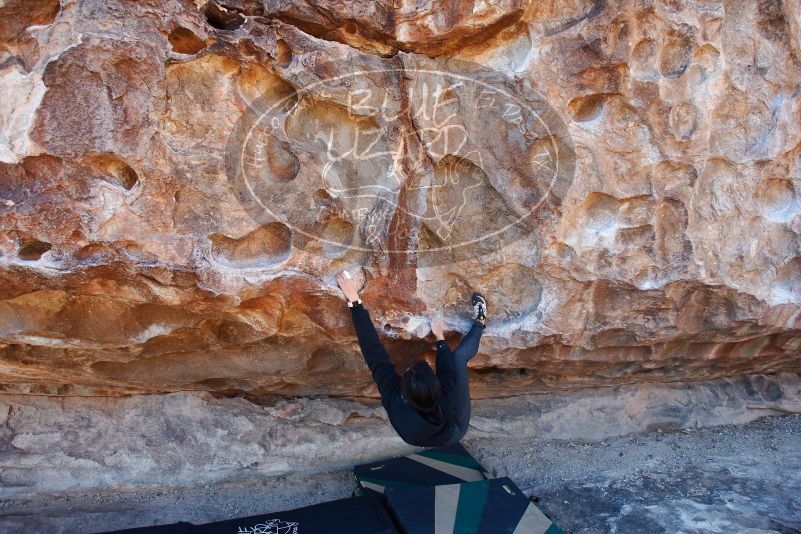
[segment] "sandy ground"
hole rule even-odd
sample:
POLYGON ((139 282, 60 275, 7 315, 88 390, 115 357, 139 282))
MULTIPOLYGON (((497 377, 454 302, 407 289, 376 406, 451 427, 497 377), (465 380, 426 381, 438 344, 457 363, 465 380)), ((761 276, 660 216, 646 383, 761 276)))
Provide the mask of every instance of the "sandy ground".
MULTIPOLYGON (((725 426, 689 431, 641 434, 592 442, 555 440, 483 438, 465 441, 465 446, 496 476, 510 476, 529 495, 538 496, 540 505, 566 532, 579 533, 758 533, 775 532, 784 534, 801 533, 801 415, 766 418, 744 426, 725 426)), ((44 499, 0 501, 0 532, 91 532, 180 521, 204 522, 281 510, 348 496, 357 487, 349 472, 337 472, 312 476, 276 478, 214 486, 60 495, 54 495, 44 499)))

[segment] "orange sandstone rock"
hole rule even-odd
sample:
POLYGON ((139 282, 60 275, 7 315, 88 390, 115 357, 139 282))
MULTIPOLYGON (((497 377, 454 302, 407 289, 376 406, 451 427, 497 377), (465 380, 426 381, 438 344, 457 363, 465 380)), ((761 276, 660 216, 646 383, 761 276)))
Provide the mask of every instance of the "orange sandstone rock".
POLYGON ((453 343, 469 322, 468 295, 477 289, 489 297, 491 316, 479 355, 471 362, 473 396, 490 397, 643 381, 670 382, 801 369, 801 265, 799 251, 801 156, 798 2, 654 2, 646 6, 605 2, 438 2, 421 9, 405 2, 306 2, 223 0, 177 3, 85 0, 81 2, 5 2, 0 15, 0 389, 16 393, 103 395, 194 390, 261 395, 376 395, 333 276, 345 267, 364 283, 364 298, 399 367, 420 356, 433 357, 425 318, 442 314, 453 343))

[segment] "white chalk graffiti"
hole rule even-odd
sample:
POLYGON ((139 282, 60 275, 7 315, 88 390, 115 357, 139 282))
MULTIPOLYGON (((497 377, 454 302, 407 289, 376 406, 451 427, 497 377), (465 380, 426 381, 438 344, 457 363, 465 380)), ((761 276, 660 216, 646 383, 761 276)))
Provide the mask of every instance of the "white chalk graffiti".
POLYGON ((331 125, 328 132, 318 132, 315 139, 325 151, 326 161, 322 169, 322 184, 335 198, 354 200, 352 213, 358 221, 367 224, 367 242, 381 240, 380 229, 364 218, 374 214, 377 208, 368 202, 366 206, 359 204, 359 199, 382 198, 387 216, 398 208, 411 216, 425 220, 442 239, 448 239, 463 209, 471 200, 472 190, 482 186, 482 176, 465 172, 465 165, 459 165, 460 161, 469 160, 479 168, 483 165, 480 151, 469 148, 468 132, 455 109, 458 102, 454 91, 463 86, 463 82, 447 85, 438 82, 433 89, 424 81, 416 96, 414 86, 409 89, 409 101, 418 103, 398 111, 391 117, 387 116, 388 103, 385 95, 380 109, 370 106, 378 97, 370 90, 359 90, 350 95, 362 97, 356 102, 350 101, 351 110, 399 122, 404 114, 416 127, 411 131, 400 126, 388 129, 402 133, 396 140, 385 139, 382 130, 371 126, 353 128, 350 139, 342 139, 340 135, 341 124, 331 125), (426 213, 412 212, 399 202, 397 195, 403 184, 408 181, 407 175, 416 173, 425 166, 425 161, 440 162, 443 171, 434 175, 431 182, 409 187, 409 191, 427 190, 430 200, 429 209, 426 213), (370 174, 361 177, 365 183, 359 183, 358 175, 352 171, 354 162, 380 159, 385 169, 382 177, 370 174), (448 160, 447 156, 458 158, 448 160))
POLYGON ((244 209, 257 221, 277 219, 289 227, 300 244, 315 252, 345 254, 345 249, 369 253, 398 254, 422 264, 455 261, 500 248, 508 240, 516 240, 538 226, 529 221, 542 205, 544 212, 558 206, 572 180, 576 162, 567 128, 544 98, 529 85, 473 64, 448 61, 448 70, 426 68, 427 63, 354 71, 350 63, 318 63, 314 70, 329 75, 309 78, 313 83, 299 83, 293 93, 276 101, 270 92, 238 121, 226 149, 226 172, 244 209))

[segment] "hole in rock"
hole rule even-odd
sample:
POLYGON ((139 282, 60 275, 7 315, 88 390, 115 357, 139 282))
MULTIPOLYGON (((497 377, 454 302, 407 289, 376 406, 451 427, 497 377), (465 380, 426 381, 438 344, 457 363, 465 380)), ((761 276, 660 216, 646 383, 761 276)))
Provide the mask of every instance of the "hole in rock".
POLYGON ((287 66, 291 63, 293 56, 292 51, 288 44, 282 39, 278 39, 276 42, 276 59, 281 66, 287 66))
POLYGON ((663 77, 672 79, 680 77, 686 70, 690 62, 692 47, 691 43, 685 38, 681 37, 675 37, 666 43, 661 50, 659 56, 659 70, 663 77))
POLYGON ((774 303, 787 303, 796 302, 801 292, 801 258, 797 257, 787 262, 777 270, 776 278, 771 288, 771 296, 774 303))
POLYGON ((643 39, 635 45, 632 51, 630 59, 630 67, 632 74, 642 77, 648 77, 654 68, 655 64, 656 48, 656 44, 651 39, 643 39))
POLYGON ((52 246, 50 243, 38 240, 34 240, 25 243, 21 246, 17 254, 19 258, 25 261, 36 261, 40 259, 43 254, 51 250, 52 246))
POLYGON ((799 204, 796 199, 794 188, 791 182, 787 180, 772 178, 763 183, 757 192, 756 197, 757 203, 761 214, 770 221, 777 222, 786 222, 792 220, 801 210, 799 204))
POLYGON ((274 222, 263 226, 240 238, 233 238, 215 233, 209 237, 212 243, 212 256, 218 263, 233 268, 269 267, 284 261, 289 257, 291 250, 291 230, 284 223, 274 222))
POLYGON ((294 88, 287 82, 271 70, 257 64, 249 64, 241 67, 238 82, 240 94, 250 106, 258 110, 267 110, 271 113, 281 113, 286 112, 293 108, 297 102, 297 95, 294 88))
POLYGON ((131 190, 139 180, 138 175, 130 166, 120 159, 113 155, 109 154, 104 154, 90 158, 90 164, 101 171, 108 177, 110 182, 127 190, 131 190))
POLYGON ((568 104, 568 112, 575 121, 580 122, 584 122, 592 120, 598 117, 602 112, 605 100, 609 97, 605 94, 594 94, 586 96, 574 98, 568 104))
POLYGON ((207 47, 206 42, 199 38, 191 31, 183 27, 179 27, 172 31, 169 35, 168 39, 174 51, 178 53, 192 55, 207 47))
POLYGON ((325 207, 333 211, 331 206, 334 201, 334 199, 329 192, 324 189, 317 189, 313 195, 315 206, 319 206, 321 208, 325 207))
POLYGON ((323 241, 322 246, 323 252, 326 257, 332 259, 338 258, 345 255, 348 251, 353 242, 355 234, 355 228, 351 223, 338 217, 334 217, 327 221, 323 229, 322 234, 323 241))
POLYGON ((254 175, 258 174, 266 184, 283 183, 293 180, 300 171, 300 163, 297 157, 282 142, 272 139, 268 139, 261 143, 248 143, 243 150, 245 157, 255 162, 248 171, 254 175))
POLYGON ((268 150, 267 157, 267 163, 270 175, 282 181, 291 181, 296 177, 300 170, 300 164, 298 158, 290 151, 282 145, 275 144, 268 150))
POLYGON ((617 231, 622 225, 620 219, 620 202, 614 197, 598 192, 593 192, 585 199, 571 218, 570 229, 566 238, 566 243, 575 250, 609 247, 614 244, 617 231))
POLYGON ((219 5, 215 2, 209 2, 204 9, 204 13, 209 24, 214 28, 227 31, 235 30, 242 26, 246 20, 244 16, 235 11, 227 9, 219 5))
POLYGON ((594 192, 587 197, 582 206, 584 213, 583 222, 586 227, 596 231, 606 230, 618 226, 618 215, 620 202, 615 198, 604 193, 594 192))
POLYGON ((82 262, 93 262, 107 259, 111 256, 111 252, 101 243, 91 243, 84 246, 75 253, 75 259, 82 262))

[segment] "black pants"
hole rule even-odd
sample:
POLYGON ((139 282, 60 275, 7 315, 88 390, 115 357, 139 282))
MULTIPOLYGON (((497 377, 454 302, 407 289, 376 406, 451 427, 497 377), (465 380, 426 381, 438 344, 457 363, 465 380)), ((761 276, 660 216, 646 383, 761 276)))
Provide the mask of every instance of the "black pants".
POLYGON ((454 416, 455 424, 459 429, 462 437, 468 430, 471 413, 471 407, 467 363, 470 359, 476 355, 479 347, 480 340, 484 330, 484 325, 478 321, 475 320, 469 331, 462 339, 456 348, 452 351, 455 362, 456 382, 456 398, 460 401, 455 405, 454 416))

